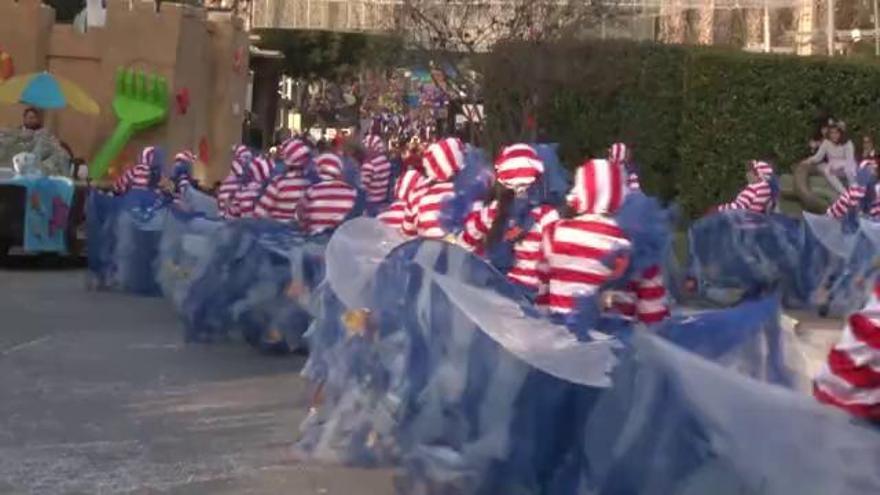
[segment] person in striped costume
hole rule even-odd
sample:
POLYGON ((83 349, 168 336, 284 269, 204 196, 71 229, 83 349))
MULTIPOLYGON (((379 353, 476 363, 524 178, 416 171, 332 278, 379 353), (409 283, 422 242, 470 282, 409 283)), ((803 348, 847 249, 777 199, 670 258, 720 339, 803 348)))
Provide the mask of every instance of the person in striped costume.
POLYGON ((316 157, 317 172, 320 178, 320 182, 309 187, 306 191, 302 203, 297 210, 298 217, 303 228, 310 234, 318 234, 326 232, 335 228, 345 221, 353 211, 356 205, 358 193, 356 189, 343 181, 343 162, 336 154, 326 153, 316 157))
POLYGON ((230 210, 232 218, 254 218, 256 214, 257 205, 265 188, 267 183, 272 175, 274 167, 268 157, 261 155, 252 159, 248 167, 248 176, 250 180, 238 189, 232 197, 230 210))
POLYGON ((392 172, 392 166, 386 154, 386 147, 384 141, 380 136, 371 134, 365 137, 363 143, 366 153, 366 159, 361 167, 361 185, 365 192, 368 208, 374 210, 388 201, 388 196, 392 172))
POLYGON ((395 183, 394 200, 383 212, 378 215, 378 220, 392 228, 401 229, 404 221, 407 200, 414 190, 418 189, 425 179, 419 168, 408 168, 395 183))
POLYGON ((618 142, 611 145, 608 154, 608 160, 612 162, 617 162, 623 166, 627 175, 627 188, 632 191, 637 191, 641 190, 639 177, 637 169, 632 162, 631 155, 631 151, 626 144, 618 142))
POLYGON ((743 210, 758 213, 772 213, 776 208, 778 192, 778 188, 773 167, 767 161, 753 160, 748 163, 747 175, 748 185, 737 196, 732 202, 718 206, 717 211, 743 210))
POLYGON ((307 167, 311 160, 311 149, 304 141, 295 138, 287 141, 280 148, 279 155, 286 169, 284 173, 275 177, 266 188, 264 193, 260 199, 257 209, 257 216, 261 218, 271 218, 276 220, 288 222, 296 220, 296 210, 310 184, 305 175, 307 167))
POLYGON ((544 173, 544 165, 534 148, 526 144, 516 144, 503 149, 495 163, 496 183, 492 198, 485 202, 478 203, 466 219, 458 241, 464 248, 483 256, 488 249, 504 241, 511 242, 513 246, 513 263, 507 275, 510 280, 531 290, 538 290, 540 286, 538 264, 540 259, 542 235, 545 228, 560 218, 555 208, 547 204, 533 205, 525 204, 527 210, 524 225, 516 225, 517 219, 511 217, 517 198, 524 199, 529 189, 544 173))
POLYGON ((646 325, 652 325, 664 321, 670 314, 667 292, 662 271, 659 265, 652 265, 627 282, 624 291, 609 293, 609 305, 617 313, 630 320, 636 320, 646 325))
POLYGON ((572 313, 577 307, 581 299, 596 295, 603 286, 621 277, 628 265, 628 253, 632 245, 613 217, 622 205, 626 192, 626 175, 621 163, 598 159, 588 161, 577 169, 572 190, 568 198, 573 217, 562 219, 546 227, 542 241, 541 279, 546 281, 546 290, 540 290, 537 303, 547 308, 552 314, 563 315, 572 313))
POLYGON ((197 187, 193 175, 193 165, 197 162, 197 158, 193 152, 189 150, 185 150, 176 154, 174 158, 174 167, 171 178, 174 187, 173 192, 173 196, 174 204, 180 208, 183 204, 183 197, 188 189, 197 187))
POLYGON ((440 220, 441 207, 444 201, 455 196, 453 179, 464 166, 464 157, 465 151, 463 143, 458 138, 445 138, 428 147, 423 155, 422 166, 426 180, 410 194, 406 202, 401 230, 405 236, 433 239, 444 239, 450 234, 442 226, 440 220))
POLYGON ((232 199, 236 192, 245 184, 249 181, 249 166, 254 154, 245 145, 235 145, 232 151, 232 163, 230 172, 225 179, 221 182, 217 195, 218 207, 221 213, 224 218, 234 218, 234 213, 232 210, 232 199))
POLYGON ((861 212, 864 205, 865 212, 872 216, 872 210, 879 207, 876 200, 876 191, 872 196, 866 205, 864 204, 867 197, 869 188, 876 188, 876 173, 877 163, 872 159, 862 160, 858 167, 858 171, 855 182, 848 187, 826 211, 826 215, 838 219, 842 219, 851 214, 857 214, 861 212))
POLYGON ((137 163, 133 166, 128 168, 115 182, 113 188, 115 194, 120 195, 124 194, 132 189, 150 189, 158 187, 161 176, 161 172, 157 157, 157 148, 150 146, 143 149, 140 154, 137 163))
POLYGON ((849 317, 838 342, 831 350, 826 363, 814 379, 813 390, 814 395, 820 402, 840 408, 858 417, 880 423, 880 278, 875 283, 870 299, 862 309, 849 317))

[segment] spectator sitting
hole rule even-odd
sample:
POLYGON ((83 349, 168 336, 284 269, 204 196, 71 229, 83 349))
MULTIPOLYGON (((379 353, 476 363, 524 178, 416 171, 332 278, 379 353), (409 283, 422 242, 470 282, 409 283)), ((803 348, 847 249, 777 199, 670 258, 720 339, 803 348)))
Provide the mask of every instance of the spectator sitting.
POLYGON ((853 142, 845 135, 845 124, 839 120, 829 127, 828 136, 821 144, 815 154, 803 162, 816 166, 824 175, 832 187, 840 194, 844 194, 846 190, 839 177, 845 177, 849 184, 854 184, 857 165, 855 158, 855 152, 853 142))

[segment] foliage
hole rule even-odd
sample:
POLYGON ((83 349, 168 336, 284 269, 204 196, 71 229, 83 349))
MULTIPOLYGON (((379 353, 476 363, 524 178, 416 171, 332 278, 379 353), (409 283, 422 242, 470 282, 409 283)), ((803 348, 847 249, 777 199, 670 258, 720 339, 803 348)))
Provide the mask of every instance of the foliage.
POLYGON ((743 184, 745 162, 758 157, 774 161, 782 174, 808 153, 807 142, 813 131, 817 115, 827 111, 846 121, 856 144, 861 133, 876 134, 880 125, 875 102, 880 100, 880 67, 870 61, 761 55, 702 48, 599 41, 593 42, 568 42, 545 45, 514 43, 501 46, 484 62, 483 70, 486 81, 488 140, 495 144, 525 139, 523 116, 529 114, 536 116, 538 138, 560 142, 563 160, 572 167, 588 156, 604 156, 610 143, 620 140, 632 145, 646 189, 666 199, 677 199, 691 216, 697 215, 710 206, 732 197, 743 184))

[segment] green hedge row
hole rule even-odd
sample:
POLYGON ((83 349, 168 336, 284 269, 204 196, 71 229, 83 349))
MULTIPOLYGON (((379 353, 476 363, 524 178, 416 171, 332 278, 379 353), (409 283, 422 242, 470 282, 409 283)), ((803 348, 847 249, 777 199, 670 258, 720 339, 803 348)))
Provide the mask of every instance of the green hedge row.
POLYGON ((782 174, 808 153, 807 142, 812 134, 817 116, 827 111, 847 122, 852 139, 858 146, 862 133, 875 136, 880 127, 880 67, 871 61, 764 55, 708 49, 621 42, 575 42, 550 46, 518 43, 500 46, 484 61, 487 137, 493 145, 534 136, 560 142, 564 161, 573 167, 588 156, 604 156, 608 145, 618 139, 634 146, 636 162, 640 164, 645 188, 665 198, 677 200, 692 217, 721 200, 730 198, 743 186, 745 162, 755 158, 771 159, 782 174), (539 129, 529 129, 525 116, 534 115, 539 129))

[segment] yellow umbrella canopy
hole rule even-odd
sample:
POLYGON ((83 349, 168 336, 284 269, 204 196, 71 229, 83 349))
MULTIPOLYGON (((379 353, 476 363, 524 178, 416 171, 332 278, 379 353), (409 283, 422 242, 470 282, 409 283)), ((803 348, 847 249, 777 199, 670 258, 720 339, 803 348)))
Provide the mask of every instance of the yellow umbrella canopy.
POLYGON ((12 104, 21 103, 43 109, 55 109, 69 107, 84 114, 95 115, 100 114, 100 106, 85 91, 76 84, 66 79, 44 72, 21 75, 11 78, 0 84, 0 103, 12 104))

